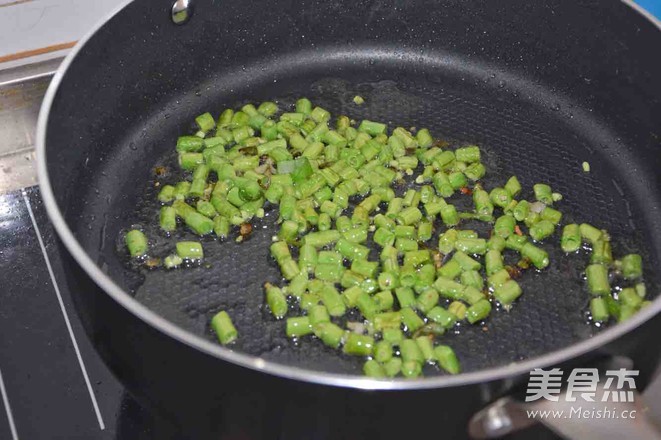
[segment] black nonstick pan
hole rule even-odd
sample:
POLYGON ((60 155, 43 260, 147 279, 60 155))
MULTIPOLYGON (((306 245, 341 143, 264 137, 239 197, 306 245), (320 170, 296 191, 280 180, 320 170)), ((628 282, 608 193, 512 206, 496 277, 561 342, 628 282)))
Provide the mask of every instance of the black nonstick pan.
POLYGON ((465 327, 449 337, 466 372, 454 377, 435 375, 412 381, 377 382, 360 377, 361 361, 342 356, 311 341, 293 344, 284 337, 283 325, 263 311, 262 283, 280 278, 267 253, 277 215, 266 216, 246 243, 207 243, 205 266, 185 270, 152 272, 132 267, 121 245, 122 232, 133 224, 145 227, 157 252, 166 252, 173 245, 154 229, 156 184, 179 179, 171 152, 178 134, 191 130, 191 120, 201 112, 274 99, 284 107, 303 95, 334 113, 430 129, 434 135, 455 142, 477 143, 484 149, 489 171, 486 186, 499 184, 515 173, 526 189, 543 180, 565 196, 560 206, 570 220, 591 222, 612 232, 617 253, 642 250, 651 299, 656 298, 661 250, 661 80, 659 25, 626 1, 463 2, 459 1, 366 1, 176 2, 178 24, 173 23, 172 2, 157 0, 137 0, 125 6, 80 43, 57 74, 46 97, 39 124, 39 168, 43 198, 67 255, 67 276, 81 318, 101 355, 133 394, 174 420, 187 438, 352 438, 397 436, 409 429, 426 434, 426 427, 414 421, 420 417, 442 426, 449 437, 465 437, 469 418, 488 403, 519 390, 533 367, 605 366, 616 359, 640 370, 639 387, 644 386, 658 363, 659 300, 625 323, 602 329, 588 323, 586 311, 589 298, 580 275, 587 257, 551 254, 552 265, 546 273, 526 275, 521 282, 525 293, 510 312, 495 313, 483 326, 465 327), (216 344, 208 326, 209 318, 220 309, 230 310, 241 337, 231 351, 216 344), (352 104, 356 93, 366 98, 364 107, 352 104), (167 176, 156 176, 156 165, 170 170, 167 176), (580 167, 584 160, 592 165, 589 174, 580 167))

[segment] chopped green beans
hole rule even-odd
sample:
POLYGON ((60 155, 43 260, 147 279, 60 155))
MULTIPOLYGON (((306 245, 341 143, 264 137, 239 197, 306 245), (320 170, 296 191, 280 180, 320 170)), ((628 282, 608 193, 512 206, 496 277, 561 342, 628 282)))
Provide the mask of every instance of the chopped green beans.
POLYGON ((268 305, 271 312, 276 319, 281 319, 286 315, 288 310, 288 306, 286 298, 284 294, 281 289, 267 282, 264 287, 265 287, 266 297, 266 301, 268 305))
POLYGON ((589 291, 595 295, 605 295, 609 294, 611 289, 608 277, 608 271, 607 267, 600 264, 591 264, 586 269, 586 275, 589 291))
POLYGON ((561 241, 561 247, 563 251, 568 253, 575 252, 579 250, 581 246, 581 235, 579 225, 575 224, 567 224, 563 229, 561 241))
POLYGON ((125 242, 131 256, 132 257, 138 257, 142 256, 146 254, 148 249, 148 244, 146 236, 141 231, 137 230, 131 230, 126 234, 125 238, 125 242))
POLYGON ((203 258, 204 256, 202 245, 199 242, 184 241, 176 243, 176 248, 177 254, 180 258, 185 259, 195 260, 203 258))
POLYGON ((231 343, 235 341, 238 337, 238 333, 236 329, 233 324, 229 315, 226 311, 221 311, 214 316, 211 321, 211 326, 215 332, 221 344, 226 345, 231 343))
POLYGON ((446 345, 438 345, 434 350, 434 356, 440 367, 446 371, 451 374, 459 374, 461 369, 460 370, 460 365, 456 355, 452 348, 446 345))
MULTIPOLYGON (((363 373, 373 378, 421 376, 424 362, 434 363, 452 375, 461 372, 455 352, 444 343, 445 333, 461 320, 475 325, 487 319, 492 310, 491 299, 509 311, 514 306, 531 266, 541 271, 553 263, 548 254, 556 228, 560 228, 559 247, 578 258, 588 251, 590 264, 586 269, 586 290, 593 295, 588 306, 594 323, 606 323, 611 317, 623 321, 648 304, 640 254, 615 255, 609 233, 587 223, 563 224, 564 212, 551 206, 563 198, 545 183, 533 185, 534 204, 520 198, 524 189, 515 175, 491 188, 480 182, 487 173, 481 148, 475 145, 454 146, 442 139, 435 139, 427 128, 390 127, 379 121, 351 119, 350 115, 335 116, 303 97, 284 109, 270 101, 224 110, 218 117, 206 112, 195 118, 195 134, 175 139, 181 177, 173 182, 159 181, 171 173, 158 173, 158 224, 164 237, 212 234, 223 240, 235 233, 237 242, 251 239, 250 233, 263 233, 260 226, 253 232, 253 220, 266 217, 272 209, 279 226, 269 250, 283 277, 281 284, 265 283, 265 304, 292 340, 312 334, 324 345, 364 358, 363 373)), ((177 252, 162 259, 165 270, 180 267, 185 260, 203 259, 202 243, 193 241, 176 242, 177 252)), ((211 324, 222 345, 234 341, 238 335, 225 311, 213 316, 211 324)), ((152 256, 144 233, 133 229, 123 237, 131 257, 152 256)), ((156 257, 134 262, 152 267, 162 260, 156 257)), ((363 99, 356 94, 354 102, 362 105, 363 99)))
POLYGON ((634 279, 638 278, 642 276, 642 257, 637 254, 629 254, 621 259, 621 266, 622 274, 625 279, 634 279))

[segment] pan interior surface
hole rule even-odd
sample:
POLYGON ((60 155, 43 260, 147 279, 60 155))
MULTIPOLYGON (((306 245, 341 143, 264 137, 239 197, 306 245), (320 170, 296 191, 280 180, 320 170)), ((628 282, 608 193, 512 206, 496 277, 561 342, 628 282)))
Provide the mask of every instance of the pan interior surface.
MULTIPOLYGON (((445 53, 420 53, 381 51, 372 48, 358 49, 296 52, 261 63, 219 73, 205 83, 196 84, 138 120, 124 122, 124 135, 111 149, 92 151, 67 197, 86 201, 65 214, 74 234, 95 261, 114 280, 145 305, 182 328, 211 340, 210 318, 220 310, 228 310, 241 335, 233 349, 280 363, 326 372, 360 374, 363 361, 324 347, 320 342, 305 339, 296 344, 284 337, 284 321, 275 321, 263 307, 263 282, 280 282, 279 272, 267 250, 276 231, 277 207, 269 210, 266 219, 256 222, 252 237, 242 244, 204 239, 205 262, 199 267, 171 271, 135 269, 128 260, 121 238, 123 231, 132 226, 141 226, 152 242, 153 253, 163 257, 172 252, 176 239, 198 239, 181 228, 168 240, 158 229, 157 181, 161 185, 182 180, 173 153, 177 135, 192 133, 192 119, 206 110, 217 116, 224 108, 275 99, 283 110, 290 107, 297 97, 306 96, 335 115, 345 114, 358 121, 364 118, 390 123, 390 127, 428 127, 434 136, 457 144, 478 143, 485 153, 487 175, 483 182, 488 189, 501 185, 512 175, 517 175, 524 188, 522 198, 532 199, 532 184, 546 182, 565 197, 557 206, 565 215, 563 221, 589 222, 612 232, 615 256, 640 250, 646 258, 648 290, 656 293, 656 274, 649 269, 658 265, 659 239, 649 233, 658 229, 661 197, 643 157, 585 107, 554 90, 537 85, 506 71, 466 62, 445 53), (351 99, 358 94, 365 98, 365 105, 355 105, 351 99), (153 168, 166 166, 166 175, 157 177, 153 168), (588 160, 592 170, 586 174, 580 164, 588 160)), ((497 310, 482 326, 463 325, 442 339, 456 350, 464 371, 474 371, 527 359, 570 346, 601 331, 589 323, 586 312, 589 298, 581 272, 589 260, 587 254, 566 256, 560 252, 558 232, 543 245, 551 257, 551 266, 541 273, 527 272, 520 281, 524 293, 509 312, 497 310)))

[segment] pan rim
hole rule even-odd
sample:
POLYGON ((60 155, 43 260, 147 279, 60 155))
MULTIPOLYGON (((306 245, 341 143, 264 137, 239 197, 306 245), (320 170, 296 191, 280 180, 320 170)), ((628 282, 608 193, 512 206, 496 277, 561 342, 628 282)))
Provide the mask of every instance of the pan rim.
MULTIPOLYGON (((125 0, 119 6, 81 38, 62 63, 52 80, 43 101, 38 120, 36 142, 38 181, 42 197, 48 216, 60 238, 77 263, 98 286, 115 301, 139 319, 161 333, 205 354, 252 370, 286 379, 316 384, 368 390, 412 390, 462 386, 498 380, 528 374, 531 370, 561 363, 596 349, 631 331, 661 312, 661 296, 654 300, 652 304, 639 312, 634 318, 614 326, 597 335, 564 348, 522 361, 453 376, 442 375, 417 379, 381 381, 358 376, 344 375, 311 370, 281 364, 250 355, 233 351, 179 327, 152 311, 121 288, 92 261, 71 231, 58 207, 50 182, 46 159, 46 138, 50 111, 60 84, 77 55, 91 38, 111 19, 134 0, 125 0)), ((661 21, 631 0, 619 0, 648 20, 661 31, 661 21)))

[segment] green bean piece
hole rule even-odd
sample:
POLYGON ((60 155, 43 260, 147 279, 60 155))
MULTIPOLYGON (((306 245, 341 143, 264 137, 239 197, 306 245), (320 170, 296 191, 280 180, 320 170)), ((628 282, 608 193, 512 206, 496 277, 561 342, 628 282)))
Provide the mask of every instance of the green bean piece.
POLYGON ((485 239, 479 238, 466 238, 462 239, 457 239, 455 243, 455 248, 460 251, 464 252, 468 254, 477 254, 481 255, 486 253, 487 248, 487 244, 485 239))
POLYGON ((461 267, 462 270, 479 270, 482 266, 479 261, 472 258, 463 252, 462 251, 458 251, 454 253, 451 261, 456 261, 461 267))
POLYGON ((599 264, 592 264, 586 267, 586 277, 589 291, 594 295, 606 295, 610 294, 610 285, 608 277, 608 270, 606 266, 599 264))
POLYGON ((499 251, 491 250, 486 253, 485 258, 485 265, 487 277, 496 273, 504 268, 504 263, 502 255, 499 251))
POLYGON ((183 259, 177 255, 175 254, 171 254, 164 259, 164 267, 168 269, 173 269, 179 267, 182 263, 183 265, 183 259))
POLYGON ((435 281, 434 286, 439 293, 445 297, 453 300, 457 299, 461 299, 462 292, 464 288, 462 285, 452 280, 440 277, 435 281))
POLYGON ((612 253, 610 242, 602 239, 600 239, 593 244, 590 262, 592 263, 605 264, 610 264, 613 262, 612 253))
POLYGON ((506 208, 512 200, 510 193, 506 189, 497 187, 492 190, 490 194, 490 199, 493 205, 497 206, 501 208, 506 208))
POLYGON ((444 278, 452 280, 454 279, 462 273, 462 268, 460 264, 457 259, 453 258, 438 269, 438 275, 444 278))
POLYGON ((125 237, 125 243, 128 249, 130 255, 134 258, 143 256, 147 253, 148 249, 148 242, 147 238, 144 233, 135 229, 128 232, 125 237))
POLYGON ((394 304, 394 298, 392 294, 389 290, 385 290, 377 293, 373 296, 380 310, 384 311, 385 310, 391 310, 394 304))
POLYGON ((414 307, 416 303, 414 292, 410 287, 400 287, 395 290, 395 294, 399 304, 402 309, 409 307, 414 307))
POLYGON ((517 204, 512 211, 513 216, 517 221, 521 221, 525 220, 528 216, 530 212, 530 203, 525 200, 520 200, 517 204))
POLYGON ((509 305, 516 299, 521 295, 522 291, 519 285, 515 280, 509 280, 500 286, 494 289, 494 296, 501 304, 505 305, 509 305))
POLYGON ((316 331, 324 344, 332 348, 336 348, 340 345, 345 334, 344 330, 335 324, 331 322, 325 322, 318 325, 316 331))
POLYGON ((454 190, 457 190, 466 187, 468 184, 466 177, 461 171, 455 171, 448 174, 448 178, 451 185, 454 190))
POLYGON ((288 246, 286 242, 281 241, 273 243, 270 247, 270 252, 272 257, 279 263, 284 260, 291 259, 291 254, 288 246))
POLYGON ((523 236, 515 235, 511 235, 506 241, 506 248, 514 250, 521 252, 523 248, 528 242, 527 237, 523 236))
POLYGON ((167 203, 173 201, 175 197, 175 187, 171 185, 164 185, 161 189, 158 196, 158 200, 163 203, 167 203))
POLYGON ((201 151, 204 147, 204 142, 201 138, 194 136, 182 136, 178 138, 176 146, 176 150, 181 153, 184 152, 196 152, 201 151))
POLYGON ((545 207, 540 213, 541 219, 551 222, 555 225, 559 224, 562 218, 562 213, 559 211, 549 207, 545 207))
POLYGON ((303 294, 306 290, 309 282, 308 273, 303 271, 294 277, 289 284, 287 292, 298 299, 300 299, 303 294))
POLYGON ((506 183, 504 187, 510 194, 511 197, 516 197, 520 192, 522 187, 521 186, 516 176, 512 176, 506 183))
POLYGON ((538 183, 533 186, 533 190, 535 195, 536 200, 541 202, 547 205, 552 205, 553 201, 552 194, 552 190, 549 185, 543 184, 538 183))
POLYGON ((210 218, 214 218, 217 214, 217 212, 213 206, 209 201, 203 200, 198 200, 196 204, 196 208, 199 213, 205 216, 210 218))
POLYGON ((475 208, 477 214, 481 215, 485 215, 489 216, 493 214, 494 207, 491 201, 488 193, 480 188, 476 188, 473 192, 473 200, 475 208))
POLYGON ((418 297, 416 303, 416 308, 423 313, 426 313, 432 309, 436 306, 439 300, 439 296, 437 291, 433 288, 426 288, 418 297))
POLYGON ((549 264, 549 260, 547 252, 531 243, 526 243, 521 249, 521 255, 526 258, 527 258, 534 264, 537 269, 542 269, 546 268, 549 264))
POLYGON ((582 241, 581 236, 580 229, 578 224, 567 224, 563 229, 561 240, 561 247, 564 252, 569 253, 578 251, 580 249, 582 241))
POLYGON ((620 311, 618 317, 618 322, 621 322, 626 320, 632 317, 639 309, 639 307, 635 307, 628 305, 622 304, 620 308, 620 311))
POLYGON ((501 286, 510 279, 509 272, 505 269, 501 269, 488 277, 488 281, 490 289, 494 289, 501 286))
POLYGON ((418 377, 422 372, 422 366, 420 363, 413 361, 406 362, 401 362, 401 372, 404 377, 410 379, 418 377))
POLYGON ((271 312, 276 319, 282 319, 286 315, 288 310, 288 306, 286 298, 284 294, 280 288, 269 283, 266 283, 264 286, 266 294, 266 301, 268 305, 271 312))
POLYGON ((340 238, 337 242, 335 248, 338 251, 346 258, 351 261, 358 260, 362 259, 362 260, 366 259, 369 254, 369 248, 359 244, 348 242, 350 241, 340 238))
POLYGON ((424 325, 424 322, 411 307, 404 307, 400 310, 402 322, 406 328, 410 332, 414 332, 424 325))
POLYGON ((471 180, 476 181, 482 178, 486 174, 486 169, 482 163, 472 163, 463 171, 464 175, 471 180))
POLYGON ((440 345, 434 348, 434 356, 440 367, 444 370, 451 374, 459 374, 461 370, 459 361, 455 353, 452 348, 446 345, 440 345))
POLYGON ((399 345, 401 356, 404 363, 412 361, 422 365, 425 360, 423 353, 418 345, 415 340, 411 339, 404 339, 399 345))
POLYGON ((487 242, 487 250, 495 250, 500 251, 502 252, 506 247, 506 240, 500 236, 496 235, 492 235, 490 239, 487 242))
POLYGON ((536 241, 541 241, 553 234, 555 227, 554 223, 547 220, 541 220, 530 227, 529 232, 532 238, 536 241))
POLYGON ((404 208, 399 214, 396 219, 400 224, 406 225, 410 225, 418 223, 422 218, 422 212, 418 208, 414 206, 409 206, 411 207, 404 208))
POLYGON ((448 329, 454 326, 457 321, 457 317, 452 313, 444 308, 440 306, 436 306, 427 312, 426 316, 432 321, 439 324, 445 328, 448 329))
POLYGON ((483 293, 482 294, 482 289, 479 289, 473 286, 466 286, 462 294, 462 300, 466 302, 470 305, 474 304, 485 297, 483 293))
POLYGON ((451 204, 447 204, 440 208, 440 215, 443 222, 446 226, 454 226, 458 224, 460 220, 459 215, 455 206, 451 204))
POLYGON ((328 230, 330 231, 317 232, 313 232, 308 234, 304 236, 302 240, 304 244, 311 245, 316 248, 320 248, 333 243, 340 240, 340 232, 335 230, 328 230))
POLYGON ((179 154, 178 158, 178 162, 180 166, 183 170, 193 170, 204 163, 205 159, 203 153, 185 152, 179 154))
POLYGON ((514 230, 516 225, 516 220, 513 216, 509 215, 504 215, 496 219, 494 226, 494 233, 498 236, 506 240, 510 235, 514 234, 514 230))
POLYGON ((238 333, 231 320, 229 314, 225 311, 219 311, 211 320, 211 327, 215 332, 219 340, 222 345, 227 345, 235 341, 238 337, 238 333))
POLYGON ((375 344, 374 353, 374 360, 380 363, 384 363, 390 361, 393 357, 393 345, 390 341, 382 340, 375 344))
POLYGON ((469 163, 476 162, 480 162, 480 151, 479 147, 475 146, 467 146, 469 147, 458 148, 455 152, 456 161, 469 163))
POLYGON ((430 147, 433 143, 433 139, 428 129, 424 128, 423 128, 416 133, 416 140, 420 148, 426 148, 430 147))
POLYGON ((594 322, 606 322, 609 318, 609 313, 608 306, 606 302, 603 297, 595 297, 590 300, 590 311, 592 318, 594 322))
POLYGON ((628 306, 638 308, 642 305, 643 300, 636 292, 635 288, 623 288, 618 294, 618 299, 620 303, 624 306, 628 306))
POLYGON ((394 312, 384 312, 373 315, 374 330, 383 332, 388 329, 399 329, 401 324, 401 314, 398 310, 394 312))
POLYGON ((418 226, 418 240, 423 242, 427 242, 432 238, 433 232, 433 226, 431 222, 425 221, 421 221, 418 226))
POLYGON ((183 241, 176 243, 176 248, 177 254, 180 258, 194 260, 200 259, 204 257, 202 245, 198 242, 183 241))
MULTIPOLYGON (((449 304, 448 309, 449 312, 456 316, 457 319, 461 320, 465 319, 467 308, 465 304, 460 301, 454 301, 449 304)), ((475 290, 472 287, 471 290, 475 290)))
MULTIPOLYGON (((163 206, 160 211, 159 221, 161 229, 167 232, 175 231, 176 227, 176 210, 172 207, 167 206, 163 206)), ((132 252, 130 253, 134 256, 132 252)), ((128 240, 128 233, 127 238, 128 240)))
POLYGON ((346 307, 341 296, 335 287, 331 284, 327 284, 321 291, 321 298, 324 305, 327 309, 330 315, 336 317, 343 316, 346 311, 346 307))
POLYGON ((286 333, 287 337, 292 338, 297 338, 305 336, 312 333, 313 329, 309 319, 307 316, 303 316, 299 317, 291 317, 286 320, 286 333))
POLYGON ((185 224, 198 235, 206 235, 213 232, 213 227, 214 225, 213 220, 199 213, 190 206, 190 211, 185 212, 184 220, 185 224))
POLYGON ((346 341, 343 348, 343 352, 350 355, 361 356, 368 356, 372 355, 374 348, 374 339, 370 336, 357 334, 357 333, 350 332, 347 337, 346 341))
POLYGON ((458 233, 455 229, 449 229, 439 237, 438 249, 442 253, 447 255, 454 250, 455 242, 456 242, 458 233))
POLYGON ((373 297, 369 295, 369 293, 364 291, 361 285, 361 292, 357 297, 355 301, 356 306, 361 313, 366 319, 370 320, 381 310, 379 305, 373 297))
POLYGON ((642 267, 642 257, 637 254, 629 254, 621 259, 621 269, 623 277, 628 280, 640 278, 643 274, 642 267))
POLYGON ((439 171, 432 177, 432 181, 439 195, 444 198, 452 196, 454 193, 454 188, 451 183, 449 177, 444 171, 439 171))
POLYGON ((345 269, 342 265, 338 264, 318 264, 314 269, 314 273, 316 278, 324 281, 336 283, 336 282, 340 282, 343 273, 345 269))
POLYGON ((491 311, 491 306, 490 302, 486 299, 482 299, 477 302, 469 307, 466 312, 466 319, 470 322, 468 323, 474 324, 485 319, 489 315, 491 311))
POLYGON ((378 362, 372 359, 365 362, 363 366, 363 372, 366 376, 374 378, 386 378, 386 372, 382 365, 378 362))
POLYGON ((469 287, 473 287, 481 291, 484 287, 484 281, 480 273, 476 270, 466 270, 461 273, 460 281, 462 285, 469 287))
POLYGON ((582 223, 579 228, 582 238, 589 243, 593 244, 597 242, 602 236, 602 231, 598 229, 593 226, 586 223, 582 223))

